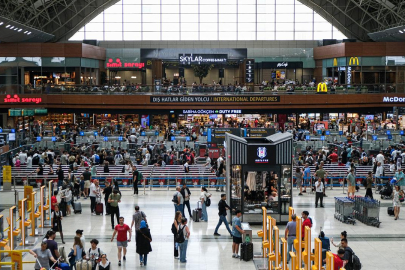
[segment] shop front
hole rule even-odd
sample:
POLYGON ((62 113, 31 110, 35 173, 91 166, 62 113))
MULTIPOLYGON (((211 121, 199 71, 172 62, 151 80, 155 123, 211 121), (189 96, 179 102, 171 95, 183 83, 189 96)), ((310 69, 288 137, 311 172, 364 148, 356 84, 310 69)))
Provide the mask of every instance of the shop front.
POLYGON ((282 61, 268 62, 264 61, 262 62, 256 63, 256 67, 261 81, 268 82, 265 84, 270 84, 273 82, 279 84, 301 84, 305 82, 309 83, 312 79, 313 75, 313 69, 303 69, 303 61, 282 61))

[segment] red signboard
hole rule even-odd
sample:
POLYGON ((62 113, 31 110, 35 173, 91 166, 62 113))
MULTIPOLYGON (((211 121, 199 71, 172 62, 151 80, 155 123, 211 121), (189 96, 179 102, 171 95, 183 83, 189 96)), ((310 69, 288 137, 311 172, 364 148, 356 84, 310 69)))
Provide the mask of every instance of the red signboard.
POLYGON ((122 61, 118 58, 116 58, 115 63, 112 57, 107 60, 106 67, 109 68, 141 68, 145 67, 145 63, 125 62, 120 62, 122 61))
POLYGON ((12 95, 7 95, 4 99, 4 103, 35 103, 37 104, 42 102, 42 98, 35 97, 25 98, 21 98, 17 95, 13 95, 13 97, 10 96, 12 95))

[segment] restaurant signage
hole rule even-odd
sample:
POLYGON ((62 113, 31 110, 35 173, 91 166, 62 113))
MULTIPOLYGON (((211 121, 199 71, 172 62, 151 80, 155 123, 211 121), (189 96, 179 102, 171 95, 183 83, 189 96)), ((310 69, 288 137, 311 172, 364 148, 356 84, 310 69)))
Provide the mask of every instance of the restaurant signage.
POLYGON ((253 103, 267 102, 269 103, 280 102, 280 96, 150 96, 150 103, 199 103, 203 102, 234 103, 244 103, 242 102, 253 103))
POLYGON ((284 62, 280 63, 277 63, 277 67, 287 67, 288 66, 288 62, 284 62))
POLYGON ((187 109, 189 110, 182 110, 182 113, 185 114, 242 114, 242 110, 223 109, 223 110, 197 109, 196 110, 192 109, 187 109))
POLYGON ((395 103, 400 102, 405 102, 405 97, 383 97, 383 102, 395 103))
POLYGON ((228 58, 228 54, 179 54, 179 62, 183 64, 199 64, 203 63, 207 64, 216 63, 226 63, 228 58))
POLYGON ((145 63, 133 62, 122 62, 120 58, 116 58, 114 62, 114 59, 112 58, 108 58, 110 59, 107 59, 106 67, 109 68, 140 68, 138 69, 145 67, 145 63))
POLYGON ((37 104, 42 102, 42 98, 35 97, 25 98, 21 98, 17 95, 13 95, 13 97, 10 96, 12 95, 7 95, 4 99, 4 103, 35 103, 37 104))

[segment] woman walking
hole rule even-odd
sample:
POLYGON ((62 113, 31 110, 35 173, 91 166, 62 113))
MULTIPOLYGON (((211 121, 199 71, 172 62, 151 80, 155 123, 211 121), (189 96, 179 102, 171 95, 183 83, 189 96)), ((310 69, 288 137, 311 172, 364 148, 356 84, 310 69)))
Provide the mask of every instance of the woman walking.
POLYGON ((345 231, 341 232, 340 239, 340 240, 338 244, 336 244, 334 243, 333 238, 332 236, 331 241, 332 245, 333 245, 339 249, 337 250, 341 249, 345 249, 342 247, 341 240, 343 239, 347 239, 347 233, 348 232, 345 231))
POLYGON ((208 222, 208 218, 206 202, 207 198, 211 197, 211 194, 208 193, 206 188, 204 187, 202 187, 201 190, 201 194, 200 198, 202 206, 202 214, 201 221, 208 222))
POLYGON ((55 206, 55 210, 52 214, 51 218, 52 230, 56 232, 59 232, 62 240, 62 243, 65 244, 63 237, 62 224, 61 222, 63 218, 62 211, 60 211, 59 206, 57 203, 55 206))
POLYGON ((297 167, 296 170, 295 175, 296 179, 296 183, 297 187, 298 188, 300 189, 300 193, 298 195, 302 196, 303 195, 302 192, 302 185, 303 175, 304 175, 303 173, 299 167, 297 167))
POLYGON ((147 264, 147 259, 148 253, 152 251, 151 245, 152 239, 149 228, 148 228, 146 223, 143 219, 140 224, 140 230, 137 232, 136 237, 136 251, 139 255, 140 261, 140 266, 144 265, 145 267, 147 264))
POLYGON ((400 197, 401 195, 403 199, 403 191, 400 190, 400 186, 396 185, 394 189, 393 198, 393 204, 394 210, 395 220, 398 220, 399 216, 401 204, 400 197))
POLYGON ((178 231, 179 226, 181 222, 182 216, 181 212, 179 211, 178 210, 175 214, 175 218, 173 223, 172 226, 171 230, 174 236, 174 256, 177 260, 179 256, 178 251, 178 243, 176 243, 176 238, 178 231))

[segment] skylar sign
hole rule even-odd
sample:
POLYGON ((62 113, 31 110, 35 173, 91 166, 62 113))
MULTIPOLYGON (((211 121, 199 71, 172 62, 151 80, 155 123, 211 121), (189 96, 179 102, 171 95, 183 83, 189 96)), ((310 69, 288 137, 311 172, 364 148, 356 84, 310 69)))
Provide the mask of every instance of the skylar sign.
POLYGON ((179 54, 179 62, 183 64, 202 64, 221 63, 226 63, 228 58, 228 54, 179 54))
POLYGON ((42 98, 35 97, 25 98, 21 98, 17 95, 13 95, 13 97, 10 96, 12 95, 7 95, 4 99, 4 103, 33 103, 38 104, 42 102, 42 98))
POLYGON ((383 102, 388 103, 394 103, 405 102, 405 97, 383 97, 383 102))

